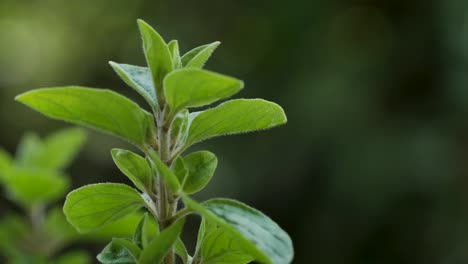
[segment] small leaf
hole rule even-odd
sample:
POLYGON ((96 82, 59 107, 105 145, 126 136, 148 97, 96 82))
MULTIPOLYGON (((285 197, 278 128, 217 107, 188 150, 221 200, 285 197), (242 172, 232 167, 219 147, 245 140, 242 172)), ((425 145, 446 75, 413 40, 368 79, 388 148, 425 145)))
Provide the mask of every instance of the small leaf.
POLYGON ((22 137, 17 149, 16 155, 16 159, 15 161, 16 165, 24 167, 32 167, 34 163, 38 163, 33 161, 37 159, 41 156, 42 149, 44 148, 42 143, 38 135, 34 133, 28 132, 22 137))
POLYGON ((144 158, 130 151, 121 149, 113 149, 111 152, 114 161, 117 166, 135 185, 139 189, 143 192, 147 192, 148 188, 151 188, 152 184, 152 173, 151 169, 148 164, 144 158))
POLYGON ((86 264, 91 263, 91 259, 87 252, 81 251, 75 251, 71 252, 68 252, 62 255, 58 256, 56 260, 51 263, 55 264, 86 264))
POLYGON ((13 160, 10 154, 4 150, 5 149, 0 148, 0 179, 1 179, 4 172, 5 171, 10 167, 13 161, 13 160))
POLYGON ((192 263, 192 259, 187 250, 183 242, 180 238, 178 238, 174 246, 174 250, 176 254, 180 257, 184 264, 190 264, 192 263))
POLYGON ((38 167, 50 169, 55 170, 61 170, 67 167, 75 157, 79 151, 83 144, 86 138, 86 134, 84 130, 80 128, 67 128, 69 129, 64 129, 53 134, 46 138, 44 142, 44 148, 41 154, 41 158, 37 165, 38 167))
POLYGON ((217 165, 217 160, 216 156, 212 153, 208 151, 198 151, 190 154, 184 157, 184 161, 185 165, 189 172, 183 188, 184 192, 190 194, 196 193, 204 188, 208 183, 211 179, 216 169, 217 165))
POLYGON ((37 111, 51 118, 91 127, 113 134, 125 139, 139 147, 143 146, 148 138, 153 137, 150 133, 154 128, 153 117, 133 102, 126 98, 112 91, 103 89, 94 89, 72 86, 67 87, 51 88, 40 89, 27 92, 16 97, 16 100, 25 104, 37 111))
MULTIPOLYGON (((146 247, 150 240, 149 229, 147 226, 149 219, 148 220, 148 215, 146 212, 142 217, 138 224, 133 236, 133 242, 137 245, 142 249, 146 247)), ((156 234, 160 233, 159 232, 158 227, 156 230, 156 234)))
POLYGON ((229 134, 235 134, 271 128, 283 124, 287 121, 285 114, 282 108, 277 104, 260 99, 236 99, 224 103, 214 108, 205 111, 192 113, 193 119, 190 126, 188 139, 186 144, 190 145, 209 138, 229 134))
POLYGON ((138 23, 142 37, 144 50, 147 62, 151 71, 154 86, 156 89, 156 94, 162 94, 162 82, 165 76, 173 70, 171 54, 169 49, 162 37, 155 31, 152 27, 142 20, 138 20, 138 23))
POLYGON ((158 176, 161 177, 164 183, 168 189, 172 194, 177 194, 181 190, 181 186, 176 175, 175 175, 173 171, 171 171, 169 167, 165 164, 161 160, 157 153, 153 150, 149 150, 148 153, 156 168, 158 172, 158 176))
POLYGON ((211 223, 215 224, 230 234, 239 246, 258 261, 262 263, 273 264, 281 264, 290 263, 293 258, 293 251, 292 242, 287 233, 268 217, 259 211, 255 209, 237 201, 226 199, 213 199, 201 204, 197 203, 186 195, 182 195, 185 205, 198 213, 211 223))
POLYGON ((87 232, 95 230, 105 225, 110 222, 120 219, 133 212, 140 207, 144 206, 145 202, 138 192, 134 189, 126 185, 113 183, 101 183, 88 185, 75 190, 69 193, 64 205, 64 212, 69 222, 80 232, 87 232))
POLYGON ((189 121, 189 113, 187 109, 184 109, 177 114, 173 122, 172 122, 170 130, 171 144, 177 148, 183 145, 185 142, 187 136, 187 132, 189 121))
POLYGON ((188 170, 185 165, 184 162, 183 158, 179 156, 173 163, 172 168, 172 169, 174 173, 177 177, 182 186, 185 184, 185 181, 188 175, 188 170))
POLYGON ((110 61, 109 63, 115 71, 125 83, 131 87, 141 95, 147 102, 152 108, 157 108, 157 98, 155 89, 154 89, 152 77, 150 70, 146 67, 135 66, 126 64, 120 64, 110 61))
POLYGON ((129 240, 121 238, 113 238, 112 240, 97 256, 98 261, 104 264, 129 264, 138 263, 138 259, 141 251, 140 248, 129 240))
POLYGON ((232 234, 219 226, 217 224, 211 223, 203 219, 200 226, 197 244, 196 249, 197 247, 196 259, 202 260, 199 263, 207 264, 212 263, 235 264, 244 264, 249 263, 255 259, 252 256, 248 254, 248 250, 244 249, 239 241, 235 239, 232 234))
POLYGON ((164 90, 167 102, 175 113, 181 109, 189 107, 198 107, 210 104, 218 100, 226 98, 238 92, 243 86, 243 82, 237 79, 209 71, 198 69, 181 69, 168 74, 164 81, 164 90))
POLYGON ((69 180, 68 178, 50 171, 32 169, 22 168, 10 168, 5 174, 4 181, 8 194, 11 199, 20 203, 26 206, 30 206, 36 203, 46 203, 54 201, 62 197, 69 188, 69 180))
POLYGON ((173 69, 180 69, 182 66, 180 55, 179 47, 178 42, 177 40, 173 40, 168 43, 168 47, 170 51, 172 59, 173 65, 173 69))
POLYGON ((202 68, 213 52, 219 45, 220 43, 221 42, 217 41, 210 44, 207 44, 193 49, 185 54, 181 59, 182 63, 184 67, 193 67, 202 68))
POLYGON ((181 219, 174 223, 166 229, 161 232, 143 251, 140 256, 140 264, 149 264, 160 263, 169 251, 174 245, 179 237, 182 231, 183 226, 185 222, 185 219, 181 219))

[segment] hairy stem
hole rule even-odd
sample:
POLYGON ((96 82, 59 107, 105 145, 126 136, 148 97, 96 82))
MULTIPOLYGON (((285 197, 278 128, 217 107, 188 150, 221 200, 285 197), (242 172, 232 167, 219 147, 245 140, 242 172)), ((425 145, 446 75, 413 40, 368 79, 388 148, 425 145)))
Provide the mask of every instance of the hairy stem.
MULTIPOLYGON (((177 206, 177 198, 172 196, 168 191, 161 177, 159 177, 158 181, 158 188, 159 200, 154 202, 158 205, 159 211, 159 223, 161 231, 165 229, 173 223, 170 220, 176 212, 177 206)), ((158 140, 159 146, 158 153, 161 159, 167 166, 171 166, 172 161, 171 154, 170 138, 169 127, 172 121, 167 119, 166 116, 168 110, 165 105, 160 113, 158 123, 158 140)), ((165 264, 174 264, 175 260, 174 249, 172 248, 168 253, 163 262, 165 264)))

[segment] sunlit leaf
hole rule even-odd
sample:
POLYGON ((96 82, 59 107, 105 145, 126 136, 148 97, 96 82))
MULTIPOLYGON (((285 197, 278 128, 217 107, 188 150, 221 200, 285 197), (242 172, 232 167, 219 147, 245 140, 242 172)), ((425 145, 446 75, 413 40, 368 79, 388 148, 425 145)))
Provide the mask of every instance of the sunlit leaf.
POLYGON ((113 149, 111 152, 113 160, 119 169, 134 183, 136 187, 142 191, 148 190, 148 188, 152 186, 152 172, 146 160, 142 157, 130 151, 121 149, 113 149))
POLYGON ((30 91, 16 97, 16 100, 25 104, 37 111, 51 118, 65 121, 98 129, 118 136, 140 147, 144 145, 146 141, 149 137, 154 125, 152 116, 130 100, 112 91, 103 89, 95 89, 72 86, 69 87, 47 88, 30 91))
POLYGON ((138 259, 141 251, 140 248, 129 240, 121 238, 113 238, 111 242, 106 245, 106 246, 97 256, 97 260, 104 264, 129 264, 138 263, 138 259))
POLYGON ((181 60, 184 67, 193 67, 202 68, 211 55, 221 42, 217 41, 210 44, 207 44, 193 49, 188 52, 182 56, 181 60))
POLYGON ((274 103, 260 99, 236 99, 224 103, 214 108, 205 111, 192 113, 193 119, 189 130, 189 134, 186 145, 190 145, 209 138, 229 134, 235 134, 271 128, 283 124, 287 121, 284 111, 280 106, 274 103))
POLYGON ((164 40, 152 27, 142 20, 138 20, 138 23, 140 30, 143 42, 143 46, 147 62, 149 66, 152 76, 154 85, 156 89, 156 94, 162 94, 162 82, 164 78, 173 68, 171 54, 169 49, 164 40))
POLYGON ((143 199, 136 190, 126 185, 113 183, 103 183, 84 186, 69 193, 65 202, 64 211, 68 221, 80 232, 87 232, 95 230, 110 222, 115 221, 133 212, 137 209, 142 207, 145 203, 143 199))
POLYGON ((183 108, 192 107, 198 107, 210 104, 218 100, 226 98, 238 92, 243 86, 243 82, 237 79, 209 71, 198 69, 181 69, 171 73, 164 79, 164 90, 167 102, 171 106, 172 110, 176 112, 183 108))

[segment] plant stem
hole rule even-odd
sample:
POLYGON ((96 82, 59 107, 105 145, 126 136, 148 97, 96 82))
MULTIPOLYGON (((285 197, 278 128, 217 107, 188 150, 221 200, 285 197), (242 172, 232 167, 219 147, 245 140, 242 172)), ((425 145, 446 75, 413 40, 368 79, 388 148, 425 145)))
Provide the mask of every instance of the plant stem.
MULTIPOLYGON (((159 201, 156 201, 159 207, 159 223, 161 231, 162 231, 172 224, 172 221, 167 221, 171 219, 176 212, 177 206, 177 198, 171 196, 162 180, 162 177, 159 177, 158 187, 159 201)), ((167 107, 165 106, 161 112, 159 116, 158 129, 158 140, 159 146, 158 153, 161 159, 166 165, 170 167, 172 162, 170 147, 170 140, 169 127, 172 121, 171 119, 166 119, 166 115, 167 107)), ((171 248, 166 256, 163 261, 164 264, 175 264, 175 259, 174 250, 175 249, 171 248)))

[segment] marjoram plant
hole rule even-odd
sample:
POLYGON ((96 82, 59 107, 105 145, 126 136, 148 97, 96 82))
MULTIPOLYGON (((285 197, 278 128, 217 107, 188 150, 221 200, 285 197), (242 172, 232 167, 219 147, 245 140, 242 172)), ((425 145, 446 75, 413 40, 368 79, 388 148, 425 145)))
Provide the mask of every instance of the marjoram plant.
POLYGON ((218 198, 199 203, 189 196, 202 190, 211 179, 217 166, 217 158, 212 152, 200 151, 181 156, 185 150, 196 143, 218 136, 267 129, 286 123, 286 117, 282 108, 274 103, 260 99, 236 99, 227 101, 207 110, 190 112, 189 109, 208 105, 231 96, 243 88, 243 82, 237 79, 202 69, 205 63, 220 43, 216 42, 195 48, 180 57, 177 39, 166 43, 160 35, 144 21, 139 20, 138 24, 142 36, 144 52, 148 67, 135 66, 110 62, 111 66, 127 85, 131 87, 145 99, 151 109, 151 113, 144 110, 130 100, 110 90, 88 88, 73 86, 37 89, 17 96, 16 100, 51 118, 91 127, 125 139, 143 152, 144 157, 127 150, 113 149, 111 154, 118 168, 132 181, 136 188, 122 184, 110 183, 91 184, 72 191, 67 197, 63 210, 69 222, 80 232, 88 232, 98 229, 143 207, 147 212, 136 227, 132 238, 114 238, 97 257, 101 263, 171 264, 176 262, 175 253, 184 263, 201 264, 241 264, 253 262, 281 264, 291 263, 293 256, 292 241, 286 232, 268 217, 259 211, 235 200, 218 198), (186 216, 193 213, 200 215, 201 221, 196 248, 193 257, 189 255, 180 237, 186 216), (146 225, 153 221, 159 226, 155 232, 148 232, 146 225), (179 207, 179 200, 185 205, 179 207))

